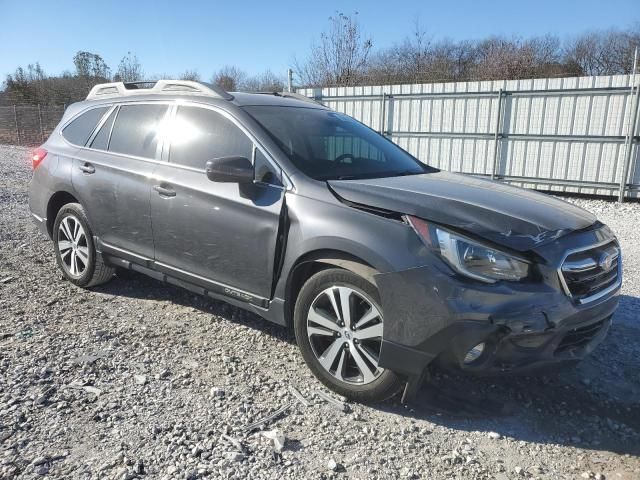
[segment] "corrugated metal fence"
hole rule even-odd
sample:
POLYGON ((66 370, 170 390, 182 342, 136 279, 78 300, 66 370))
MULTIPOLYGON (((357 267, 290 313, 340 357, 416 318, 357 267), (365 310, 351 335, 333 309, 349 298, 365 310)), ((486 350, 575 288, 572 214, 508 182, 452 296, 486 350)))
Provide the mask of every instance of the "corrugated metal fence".
POLYGON ((637 197, 640 186, 640 131, 638 88, 630 88, 634 80, 628 75, 610 76, 383 86, 342 87, 315 89, 297 89, 298 93, 314 98, 329 107, 352 116, 382 133, 426 163, 446 170, 489 176, 528 187, 548 190, 618 196, 623 183, 626 198, 637 197))

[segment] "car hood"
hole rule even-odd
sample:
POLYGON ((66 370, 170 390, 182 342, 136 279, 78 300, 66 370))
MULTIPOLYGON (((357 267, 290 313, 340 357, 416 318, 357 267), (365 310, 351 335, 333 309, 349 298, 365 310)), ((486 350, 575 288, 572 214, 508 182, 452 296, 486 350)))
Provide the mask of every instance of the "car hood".
POLYGON ((351 203, 412 215, 469 232, 498 244, 520 251, 526 251, 554 240, 573 231, 589 227, 597 220, 592 214, 569 203, 548 195, 481 178, 440 171, 426 174, 358 180, 328 180, 329 187, 341 198, 351 203))

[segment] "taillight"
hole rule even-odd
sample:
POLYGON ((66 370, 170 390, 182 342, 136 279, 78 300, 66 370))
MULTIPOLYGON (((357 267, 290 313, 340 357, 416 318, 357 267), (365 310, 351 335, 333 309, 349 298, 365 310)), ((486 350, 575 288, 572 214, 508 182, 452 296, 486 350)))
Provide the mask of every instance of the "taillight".
POLYGON ((35 149, 32 155, 32 168, 35 170, 45 158, 48 152, 43 148, 39 148, 35 149))

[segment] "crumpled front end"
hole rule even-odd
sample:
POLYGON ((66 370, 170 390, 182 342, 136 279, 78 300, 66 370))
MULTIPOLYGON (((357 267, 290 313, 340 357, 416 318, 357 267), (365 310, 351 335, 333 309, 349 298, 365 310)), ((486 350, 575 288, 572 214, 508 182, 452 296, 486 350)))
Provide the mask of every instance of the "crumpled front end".
MULTIPOLYGON (((379 274, 375 277, 380 293, 385 318, 384 333, 379 365, 409 376, 419 376, 434 359, 443 366, 474 373, 523 372, 566 363, 574 363, 590 353, 605 337, 617 304, 622 272, 621 261, 614 266, 618 276, 601 295, 579 297, 566 290, 562 269, 570 258, 567 252, 584 252, 585 259, 595 244, 599 249, 618 244, 607 227, 595 230, 576 232, 534 252, 540 262, 536 264, 537 274, 528 281, 487 284, 461 277, 441 262, 435 261, 431 264, 402 271, 379 274)), ((593 250, 593 255, 599 255, 599 250, 593 250)))

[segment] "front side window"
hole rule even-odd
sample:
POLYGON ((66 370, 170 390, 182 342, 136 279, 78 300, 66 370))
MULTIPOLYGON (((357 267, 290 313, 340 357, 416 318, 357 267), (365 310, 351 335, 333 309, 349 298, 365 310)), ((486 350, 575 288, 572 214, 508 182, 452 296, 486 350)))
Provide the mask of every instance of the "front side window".
POLYGON ((249 137, 231 121, 222 115, 212 110, 203 108, 187 106, 179 106, 173 123, 169 129, 170 145, 169 162, 199 169, 204 169, 206 162, 215 158, 230 156, 242 156, 252 160, 253 145, 249 137))
POLYGON ((62 130, 62 134, 65 139, 71 143, 78 146, 84 146, 100 120, 110 107, 107 106, 90 109, 79 116, 70 123, 62 130))
POLYGON ((160 135, 160 128, 168 107, 162 104, 143 104, 139 105, 122 105, 115 120, 108 149, 113 152, 146 158, 155 158, 156 149, 160 135))
POLYGON ((425 173, 436 170, 423 164, 402 149, 379 134, 347 115, 319 108, 268 106, 248 106, 244 108, 266 131, 279 146, 294 165, 307 175, 318 180, 372 178, 425 173))
POLYGON ((264 183, 279 186, 283 186, 281 178, 282 172, 274 168, 265 155, 258 149, 256 149, 255 154, 254 166, 255 172, 255 180, 260 183, 264 183))

